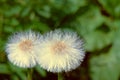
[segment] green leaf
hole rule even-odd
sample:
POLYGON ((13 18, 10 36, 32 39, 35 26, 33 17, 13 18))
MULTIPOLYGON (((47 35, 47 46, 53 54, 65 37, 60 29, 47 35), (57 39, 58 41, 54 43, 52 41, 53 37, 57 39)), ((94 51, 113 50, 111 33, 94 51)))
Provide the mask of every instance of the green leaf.
POLYGON ((51 14, 50 11, 50 7, 46 5, 47 6, 43 6, 41 10, 41 8, 37 8, 36 10, 39 15, 45 17, 46 18, 50 18, 51 14))
POLYGON ((11 78, 11 80, 19 80, 18 76, 14 75, 12 75, 11 78))
POLYGON ((103 24, 104 20, 104 17, 102 16, 100 11, 98 10, 100 9, 95 6, 91 6, 89 10, 84 14, 83 15, 78 17, 75 22, 72 23, 72 26, 75 27, 75 28, 81 35, 90 34, 88 33, 92 32, 102 24, 103 24))
POLYGON ((41 66, 36 66, 35 68, 42 77, 46 77, 47 73, 46 75, 46 71, 41 68, 39 67, 41 66))
POLYGON ((91 58, 90 63, 90 67, 91 65, 90 69, 91 73, 90 72, 92 80, 119 80, 120 70, 120 62, 119 64, 120 56, 120 47, 119 49, 120 43, 120 39, 119 34, 120 36, 120 30, 119 26, 120 26, 119 20, 115 21, 111 24, 115 26, 114 29, 115 27, 115 31, 113 39, 113 45, 108 53, 105 53, 99 56, 95 56, 91 58))
POLYGON ((6 64, 0 64, 0 74, 10 74, 11 72, 9 69, 8 65, 6 64))
POLYGON ((1 49, 0 52, 0 62, 6 62, 7 58, 6 60, 6 55, 4 51, 3 50, 5 49, 1 49))
POLYGON ((23 9, 20 15, 21 15, 21 17, 29 16, 31 8, 32 7, 28 6, 24 8, 23 9))
POLYGON ((86 50, 89 51, 99 50, 108 45, 112 43, 114 35, 114 31, 113 33, 112 31, 108 33, 104 33, 101 31, 96 31, 92 32, 88 34, 83 36, 85 38, 86 44, 86 50))
POLYGON ((14 27, 10 26, 5 25, 7 26, 4 27, 4 31, 7 33, 12 33, 14 31, 14 27))
POLYGON ((91 58, 90 63, 90 67, 91 65, 90 70, 91 73, 90 73, 92 80, 118 80, 119 78, 119 68, 117 67, 118 65, 116 57, 113 55, 112 56, 109 52, 109 54, 102 54, 102 55, 91 58))
POLYGON ((15 18, 12 18, 10 21, 11 26, 15 26, 19 25, 19 21, 15 18))
POLYGON ((9 17, 17 15, 19 15, 22 8, 18 5, 11 7, 9 5, 5 12, 5 14, 4 12, 5 16, 9 17))
POLYGON ((29 26, 28 24, 29 28, 41 31, 41 32, 45 32, 50 30, 49 26, 47 24, 40 22, 35 21, 36 22, 34 22, 30 25, 29 26))
POLYGON ((17 75, 19 77, 20 77, 21 80, 26 80, 26 74, 24 73, 26 70, 27 69, 17 67, 17 66, 12 65, 14 64, 9 63, 9 67, 11 71, 17 75))
POLYGON ((106 9, 108 13, 117 18, 119 17, 120 19, 120 14, 119 16, 120 12, 120 0, 97 0, 101 3, 99 4, 103 4, 102 5, 105 9, 105 11, 106 9))
POLYGON ((76 0, 51 0, 50 2, 54 9, 55 8, 59 10, 61 10, 67 14, 75 13, 79 8, 86 5, 86 0, 80 0, 82 1, 76 0))
MULTIPOLYGON (((120 45, 120 27, 119 30, 118 28, 114 37, 114 40, 113 45, 110 51, 112 52, 110 53, 116 57, 119 69, 119 74, 120 72, 120 61, 119 63, 120 57, 120 47, 119 49, 120 45)), ((116 65, 116 67, 117 67, 117 66, 116 65)))
POLYGON ((4 50, 5 44, 5 40, 4 40, 0 38, 0 50, 4 50))

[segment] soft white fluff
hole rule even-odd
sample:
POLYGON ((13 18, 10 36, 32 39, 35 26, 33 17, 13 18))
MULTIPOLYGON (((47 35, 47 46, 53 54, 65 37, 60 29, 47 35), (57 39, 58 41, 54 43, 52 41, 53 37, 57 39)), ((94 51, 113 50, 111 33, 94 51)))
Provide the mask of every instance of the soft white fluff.
POLYGON ((23 32, 17 33, 10 37, 7 44, 6 45, 6 50, 9 61, 13 63, 15 65, 20 67, 24 67, 27 68, 32 67, 36 65, 36 53, 40 51, 39 50, 38 46, 40 43, 39 44, 40 39, 40 35, 34 32, 30 31, 26 32, 23 32))
POLYGON ((64 71, 66 72, 72 70, 76 68, 80 65, 83 60, 85 53, 83 49, 83 43, 79 36, 76 33, 72 32, 67 32, 59 30, 55 30, 45 34, 41 42, 39 43, 41 43, 39 49, 42 51, 38 54, 37 59, 37 61, 40 66, 48 71, 53 72, 60 72, 64 71))

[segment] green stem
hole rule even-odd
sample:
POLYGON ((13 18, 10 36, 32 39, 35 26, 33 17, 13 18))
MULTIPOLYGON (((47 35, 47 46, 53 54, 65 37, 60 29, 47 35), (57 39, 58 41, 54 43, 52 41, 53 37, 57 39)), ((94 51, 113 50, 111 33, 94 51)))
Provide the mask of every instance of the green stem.
POLYGON ((28 80, 32 80, 32 76, 33 70, 32 68, 28 68, 27 79, 28 80))
POLYGON ((58 80, 63 80, 63 78, 62 73, 58 73, 58 80))

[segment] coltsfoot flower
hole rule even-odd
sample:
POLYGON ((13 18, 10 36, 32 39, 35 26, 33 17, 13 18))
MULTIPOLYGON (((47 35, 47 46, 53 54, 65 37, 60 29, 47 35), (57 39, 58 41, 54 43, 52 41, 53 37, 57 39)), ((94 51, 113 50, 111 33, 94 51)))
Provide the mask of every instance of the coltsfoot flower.
POLYGON ((17 33, 10 37, 7 44, 6 45, 6 50, 9 61, 13 63, 15 65, 21 67, 29 68, 35 66, 36 64, 36 53, 40 51, 38 51, 39 49, 38 47, 40 39, 40 35, 34 32, 30 31, 26 32, 23 32, 17 33))
POLYGON ((45 34, 41 42, 40 47, 41 53, 39 53, 37 57, 37 61, 40 66, 48 71, 53 72, 60 72, 64 71, 66 72, 72 70, 76 68, 80 65, 83 60, 85 53, 83 49, 83 43, 79 36, 76 33, 72 32, 67 32, 59 30, 55 30, 45 34))

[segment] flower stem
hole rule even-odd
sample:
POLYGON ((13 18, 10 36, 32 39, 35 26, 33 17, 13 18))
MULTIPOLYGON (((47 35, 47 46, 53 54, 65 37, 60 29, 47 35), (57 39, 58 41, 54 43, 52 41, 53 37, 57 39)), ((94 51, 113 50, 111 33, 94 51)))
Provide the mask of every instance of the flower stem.
POLYGON ((63 80, 63 78, 62 73, 58 73, 58 80, 63 80))
POLYGON ((27 79, 28 80, 32 80, 32 76, 33 70, 32 68, 28 68, 27 79))

